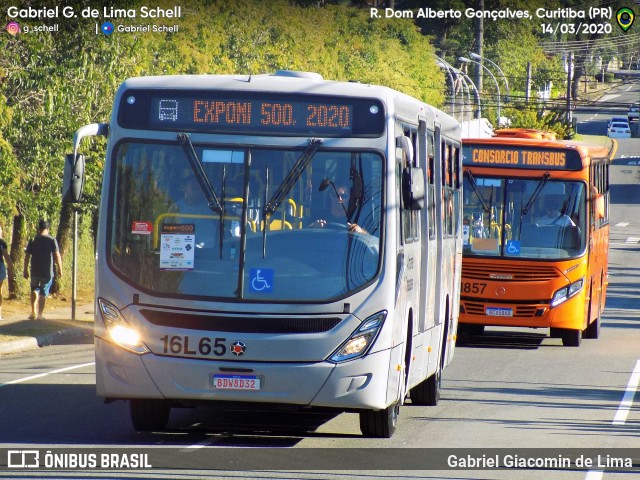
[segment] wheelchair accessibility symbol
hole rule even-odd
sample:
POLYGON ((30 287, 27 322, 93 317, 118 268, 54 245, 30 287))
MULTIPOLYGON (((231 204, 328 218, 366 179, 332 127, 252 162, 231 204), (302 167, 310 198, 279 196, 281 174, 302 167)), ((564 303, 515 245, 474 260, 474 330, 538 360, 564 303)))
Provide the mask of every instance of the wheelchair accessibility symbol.
POLYGON ((273 269, 250 269, 250 278, 251 290, 255 292, 271 292, 273 289, 273 283, 274 273, 273 269))
POLYGON ((512 240, 507 242, 506 249, 506 253, 509 255, 520 255, 521 253, 521 246, 520 241, 514 240, 512 240))

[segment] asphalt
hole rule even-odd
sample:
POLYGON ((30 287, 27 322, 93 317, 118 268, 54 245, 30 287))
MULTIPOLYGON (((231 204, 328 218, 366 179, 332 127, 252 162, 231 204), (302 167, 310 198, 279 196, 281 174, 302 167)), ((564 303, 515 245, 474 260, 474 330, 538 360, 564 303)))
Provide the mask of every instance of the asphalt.
POLYGON ((13 314, 8 312, 3 312, 3 320, 0 320, 0 355, 31 350, 45 346, 75 341, 89 342, 93 334, 94 304, 76 305, 76 318, 72 321, 71 306, 52 309, 45 307, 45 320, 27 320, 24 314, 20 313, 13 314))

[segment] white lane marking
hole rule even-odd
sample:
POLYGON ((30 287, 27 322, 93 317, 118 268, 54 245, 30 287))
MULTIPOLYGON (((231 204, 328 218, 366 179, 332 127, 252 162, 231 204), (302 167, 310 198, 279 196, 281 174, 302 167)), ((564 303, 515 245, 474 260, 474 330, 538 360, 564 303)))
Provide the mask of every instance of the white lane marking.
MULTIPOLYGON (((638 389, 640 382, 640 360, 638 360, 629 380, 622 399, 612 422, 612 425, 624 425, 632 405, 634 397, 638 389)), ((603 476, 604 471, 588 471, 585 480, 601 480, 603 476)))
POLYGON ((616 227, 625 227, 629 225, 629 222, 620 222, 614 225, 616 227))
POLYGON ((619 406, 613 421, 612 425, 622 425, 625 423, 633 402, 634 397, 638 389, 638 385, 640 384, 640 360, 638 360, 634 370, 630 378, 622 400, 619 406))
POLYGON ((16 384, 25 382, 50 375, 56 374, 76 369, 85 367, 90 366, 95 364, 95 362, 91 362, 89 363, 81 364, 63 368, 23 378, 0 384, 0 388, 1 387, 8 385, 16 384))
POLYGON ((625 242, 626 243, 636 243, 640 242, 640 237, 628 237, 625 242))

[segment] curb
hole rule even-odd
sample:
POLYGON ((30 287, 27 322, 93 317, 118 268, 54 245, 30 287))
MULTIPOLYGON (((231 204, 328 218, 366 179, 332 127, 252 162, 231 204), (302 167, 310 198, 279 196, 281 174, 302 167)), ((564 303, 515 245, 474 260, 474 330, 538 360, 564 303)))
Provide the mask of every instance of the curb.
POLYGON ((69 338, 77 338, 82 337, 88 334, 93 335, 93 323, 90 328, 76 327, 65 328, 54 332, 36 336, 28 337, 0 343, 0 355, 5 354, 22 352, 37 349, 41 347, 55 344, 58 340, 69 338))

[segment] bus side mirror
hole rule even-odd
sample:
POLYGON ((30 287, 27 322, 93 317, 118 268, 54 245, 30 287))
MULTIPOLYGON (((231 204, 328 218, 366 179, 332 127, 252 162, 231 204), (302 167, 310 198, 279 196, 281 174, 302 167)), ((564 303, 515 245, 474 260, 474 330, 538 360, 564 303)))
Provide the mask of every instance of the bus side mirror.
POLYGON ((62 187, 62 199, 63 203, 81 203, 85 180, 85 174, 84 170, 85 164, 85 160, 83 155, 76 155, 75 159, 73 154, 66 154, 62 187))
POLYGON ((599 219, 604 219, 605 217, 605 202, 604 195, 602 194, 597 194, 594 199, 595 205, 595 210, 596 218, 599 219))
POLYGON ((403 205, 406 210, 420 210, 424 207, 425 193, 425 186, 423 169, 414 167, 406 167, 403 169, 402 182, 402 189, 403 205))

